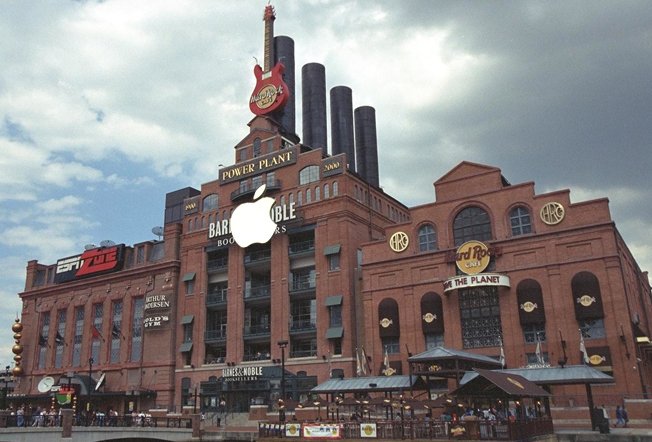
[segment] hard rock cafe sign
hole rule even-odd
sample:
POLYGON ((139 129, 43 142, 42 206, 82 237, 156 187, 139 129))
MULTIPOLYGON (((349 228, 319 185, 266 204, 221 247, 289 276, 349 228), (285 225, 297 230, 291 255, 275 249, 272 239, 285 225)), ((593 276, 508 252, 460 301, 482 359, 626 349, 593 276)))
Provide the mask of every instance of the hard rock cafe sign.
POLYGON ((584 307, 588 307, 592 305, 595 302, 597 302, 596 298, 591 296, 587 294, 580 296, 576 300, 576 302, 584 307))
POLYGON ((538 307, 537 303, 534 303, 530 301, 527 301, 520 305, 520 308, 526 312, 526 313, 530 313, 534 311, 538 307))
POLYGON ((393 322, 392 319, 387 318, 383 318, 380 322, 381 327, 386 328, 387 328, 394 323, 393 322))
POLYGON ((457 267, 464 273, 470 275, 474 275, 482 272, 488 267, 493 251, 483 243, 478 241, 467 241, 458 247, 455 258, 457 267))
POLYGON ((254 69, 254 73, 256 80, 256 84, 249 103, 250 109, 255 115, 263 115, 268 114, 282 107, 287 101, 289 97, 289 88, 283 79, 284 65, 280 62, 272 67, 273 57, 273 23, 275 19, 275 15, 274 8, 270 5, 266 5, 263 19, 265 23, 265 43, 264 68, 257 64, 254 69))

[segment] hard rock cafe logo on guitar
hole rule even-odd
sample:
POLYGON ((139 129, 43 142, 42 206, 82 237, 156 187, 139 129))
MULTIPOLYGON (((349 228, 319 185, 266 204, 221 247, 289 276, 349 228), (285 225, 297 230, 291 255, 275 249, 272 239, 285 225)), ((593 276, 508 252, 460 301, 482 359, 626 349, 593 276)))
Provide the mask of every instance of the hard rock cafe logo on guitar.
POLYGON ((273 22, 275 19, 274 9, 270 4, 265 7, 264 19, 265 25, 265 43, 264 68, 259 65, 254 66, 254 74, 256 78, 256 84, 250 99, 249 107, 252 112, 257 115, 264 115, 272 112, 282 107, 287 101, 289 97, 289 90, 283 79, 284 66, 281 62, 272 67, 273 57, 273 22))

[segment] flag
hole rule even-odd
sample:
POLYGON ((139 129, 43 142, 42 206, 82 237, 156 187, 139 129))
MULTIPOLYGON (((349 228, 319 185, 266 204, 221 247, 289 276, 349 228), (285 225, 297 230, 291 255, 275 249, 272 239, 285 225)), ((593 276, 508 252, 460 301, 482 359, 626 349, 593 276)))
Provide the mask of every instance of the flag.
POLYGON ((387 347, 385 347, 385 352, 383 362, 384 368, 382 371, 384 375, 389 376, 393 375, 396 371, 394 368, 390 367, 389 358, 388 354, 387 347))
POLYGON ((93 325, 91 330, 93 339, 101 339, 103 342, 104 340, 104 339, 102 335, 95 325, 93 325))
POLYGON ((580 351, 582 355, 582 361, 585 365, 589 363, 589 359, 587 351, 585 346, 583 334, 581 330, 582 329, 579 329, 580 337, 580 351))
POLYGON ((363 372, 360 355, 360 353, 357 347, 356 348, 356 372, 357 376, 362 376, 363 372))
POLYGON ((499 361, 501 365, 501 368, 505 369, 505 355, 504 351, 503 342, 501 338, 500 340, 500 356, 499 361))
POLYGON ((361 355, 362 371, 364 376, 366 376, 370 372, 368 364, 368 359, 365 352, 364 347, 361 347, 361 355))
POLYGON ((44 335, 39 335, 39 346, 43 347, 47 345, 47 337, 42 336, 44 335))
POLYGON ((63 344, 64 342, 64 337, 57 331, 55 338, 56 345, 57 344, 63 344))
POLYGON ((544 364, 544 360, 541 347, 541 343, 538 334, 538 332, 536 336, 537 341, 535 353, 536 354, 537 362, 540 364, 544 364))
POLYGON ((114 339, 119 339, 121 335, 121 333, 117 325, 115 324, 113 324, 112 328, 112 332, 111 332, 113 340, 114 339))

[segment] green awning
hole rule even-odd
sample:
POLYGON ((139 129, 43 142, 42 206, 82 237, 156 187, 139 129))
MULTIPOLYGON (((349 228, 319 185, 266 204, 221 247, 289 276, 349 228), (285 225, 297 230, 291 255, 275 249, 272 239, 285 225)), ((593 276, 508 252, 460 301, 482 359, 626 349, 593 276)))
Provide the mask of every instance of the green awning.
POLYGON ((194 272, 189 272, 183 275, 183 282, 186 282, 194 280, 195 278, 196 273, 194 272))
POLYGON ((330 245, 325 247, 324 250, 324 255, 331 255, 340 253, 340 248, 341 248, 340 244, 336 244, 334 245, 330 245))
POLYGON ((327 307, 335 306, 343 304, 342 303, 343 295, 332 295, 334 296, 329 296, 326 298, 325 305, 327 307))
POLYGON ((192 315, 184 315, 181 320, 181 325, 191 324, 192 323, 194 319, 194 315, 190 314, 192 315))
POLYGON ((186 352, 190 352, 192 349, 193 343, 191 342, 186 342, 182 343, 179 349, 179 352, 183 353, 186 352))
POLYGON ((342 338, 343 334, 343 327, 331 327, 327 330, 326 334, 326 338, 329 339, 337 339, 342 338))

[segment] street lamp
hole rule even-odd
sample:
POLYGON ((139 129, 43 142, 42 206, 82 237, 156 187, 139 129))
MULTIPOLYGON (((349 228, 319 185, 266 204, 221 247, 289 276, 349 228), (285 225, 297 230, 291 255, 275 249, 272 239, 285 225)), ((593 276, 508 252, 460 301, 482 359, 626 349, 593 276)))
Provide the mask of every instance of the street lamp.
POLYGON ((89 371, 88 392, 87 413, 87 426, 89 426, 90 425, 91 415, 90 416, 91 410, 91 402, 92 388, 91 384, 92 378, 92 371, 94 360, 91 356, 88 361, 89 365, 89 371))
MULTIPOLYGON (((277 343, 281 350, 281 398, 283 401, 286 399, 285 394, 285 349, 288 344, 288 340, 279 340, 277 343)), ((285 411, 282 407, 279 411, 279 420, 284 423, 285 420, 285 411)))

